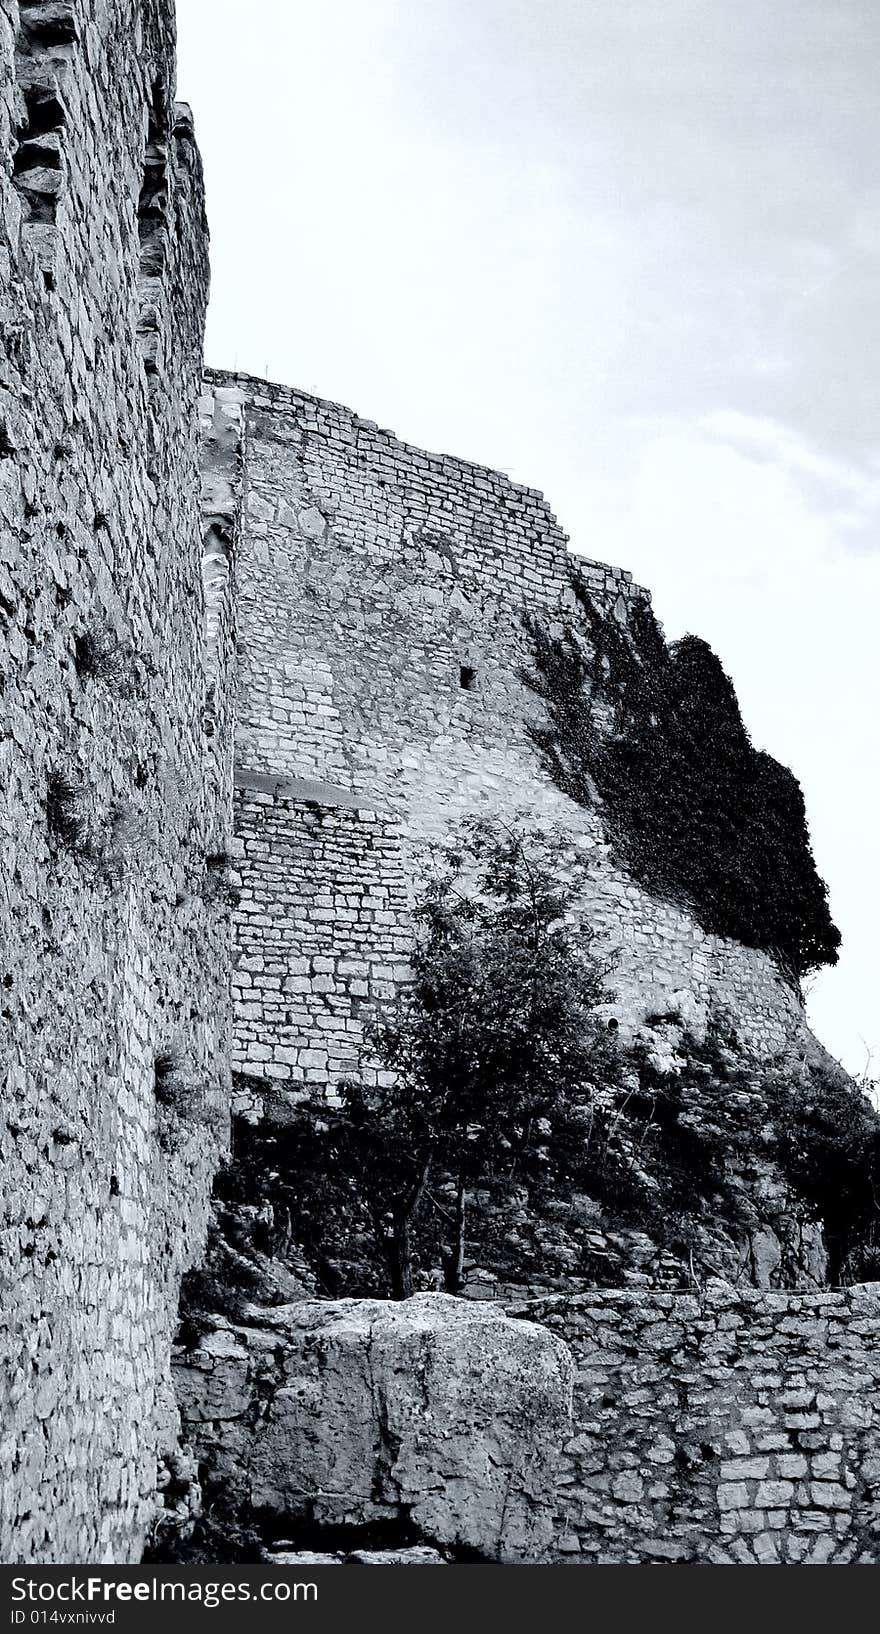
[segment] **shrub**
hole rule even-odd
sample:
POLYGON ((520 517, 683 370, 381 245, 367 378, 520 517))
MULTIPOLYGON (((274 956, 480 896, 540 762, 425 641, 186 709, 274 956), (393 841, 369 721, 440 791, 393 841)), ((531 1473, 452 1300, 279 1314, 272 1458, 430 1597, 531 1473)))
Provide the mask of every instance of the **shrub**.
POLYGON ((47 781, 46 810, 49 830, 71 852, 81 857, 91 857, 94 846, 94 824, 91 801, 84 784, 66 773, 57 770, 50 773, 47 781))
POLYGON ((77 673, 81 680, 98 680, 119 696, 130 697, 139 692, 141 675, 138 657, 131 645, 120 641, 115 632, 106 627, 92 627, 79 634, 75 639, 74 658, 77 673))
POLYGON ((234 908, 239 904, 240 896, 233 860, 226 851, 206 854, 204 861, 205 869, 201 892, 204 902, 234 908))
POLYGON ((112 883, 124 875, 134 855, 144 847, 145 825, 141 814, 131 801, 117 800, 103 813, 99 812, 94 795, 80 779, 56 770, 47 779, 46 810, 49 831, 79 862, 92 865, 98 877, 112 883))
POLYGON ((203 1083, 189 1070, 184 1052, 178 1045, 174 1044, 161 1050, 154 1059, 154 1095, 160 1110, 158 1125, 158 1140, 164 1150, 173 1151, 178 1148, 186 1130, 201 1127, 213 1135, 219 1134, 224 1120, 221 1110, 210 1102, 203 1083))
POLYGON ((416 912, 420 933, 413 960, 413 984, 368 1032, 369 1047, 384 1070, 342 1086, 353 1134, 363 1154, 359 1168, 376 1235, 388 1262, 395 1298, 413 1292, 412 1230, 428 1204, 443 1218, 445 1243, 441 1254, 447 1291, 461 1291, 468 1197, 479 1183, 502 1174, 509 1180, 534 1163, 544 1163, 555 1132, 560 1177, 566 1152, 581 1165, 587 1125, 582 1115, 592 1098, 597 1072, 613 1073, 613 1048, 594 1008, 606 996, 602 969, 589 952, 589 934, 571 930, 569 895, 554 874, 548 843, 540 836, 473 821, 463 826, 461 846, 451 847, 416 912), (454 1192, 448 1209, 431 1193, 431 1181, 450 1176, 454 1192), (572 1117, 579 1121, 581 1145, 561 1138, 572 1117))
POLYGON ((774 1155, 793 1190, 803 1199, 812 1218, 821 1222, 829 1255, 829 1280, 834 1284, 880 1278, 880 1115, 862 1091, 840 1069, 812 1067, 794 1086, 787 1080, 770 1086, 771 1106, 775 1128, 774 1155))
POLYGON ((650 891, 687 904, 706 930, 767 950, 795 977, 836 960, 839 940, 811 851, 801 790, 792 774, 769 756, 753 748, 741 718, 732 684, 709 646, 690 635, 668 648, 647 604, 636 605, 626 628, 598 609, 576 578, 572 580, 582 619, 555 636, 531 616, 525 620, 533 648, 533 666, 522 677, 546 705, 546 723, 531 730, 551 777, 569 797, 588 807, 601 800, 616 851, 629 872, 650 891))

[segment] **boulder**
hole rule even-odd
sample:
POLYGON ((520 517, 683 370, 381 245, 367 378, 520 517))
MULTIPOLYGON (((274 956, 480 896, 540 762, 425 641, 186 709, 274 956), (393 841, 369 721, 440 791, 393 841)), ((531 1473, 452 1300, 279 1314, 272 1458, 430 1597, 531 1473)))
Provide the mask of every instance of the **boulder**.
POLYGON ((177 1358, 178 1396, 187 1437, 213 1473, 249 1510, 316 1527, 400 1526, 424 1541, 487 1560, 524 1563, 545 1560, 552 1539, 556 1466, 571 1420, 572 1361, 564 1341, 538 1324, 508 1318, 495 1306, 462 1301, 440 1294, 421 1294, 401 1304, 375 1300, 307 1301, 270 1309, 247 1309, 247 1325, 226 1325, 177 1358))

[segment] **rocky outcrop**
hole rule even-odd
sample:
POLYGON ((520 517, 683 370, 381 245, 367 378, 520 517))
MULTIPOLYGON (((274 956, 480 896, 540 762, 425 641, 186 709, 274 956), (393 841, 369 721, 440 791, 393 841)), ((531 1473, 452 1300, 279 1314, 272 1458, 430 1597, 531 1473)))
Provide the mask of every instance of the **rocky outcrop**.
POLYGON ((325 1531, 332 1552, 332 1530, 400 1527, 417 1540, 485 1561, 533 1563, 546 1558, 552 1542, 556 1462, 570 1425, 572 1372, 569 1349, 555 1334, 528 1322, 513 1322, 497 1309, 437 1295, 420 1295, 402 1305, 377 1301, 304 1302, 268 1310, 248 1309, 248 1325, 223 1325, 176 1359, 177 1389, 185 1430, 211 1483, 235 1494, 240 1513, 270 1519, 275 1529, 325 1531))

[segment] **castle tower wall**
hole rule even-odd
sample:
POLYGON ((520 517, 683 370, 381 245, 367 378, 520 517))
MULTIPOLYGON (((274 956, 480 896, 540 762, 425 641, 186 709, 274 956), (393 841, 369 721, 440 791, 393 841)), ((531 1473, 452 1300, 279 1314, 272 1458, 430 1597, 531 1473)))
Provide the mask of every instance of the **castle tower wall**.
MULTIPOLYGON (((804 1025, 800 1002, 767 955, 707 934, 680 908, 649 896, 612 862, 600 811, 577 807, 547 776, 527 729, 541 708, 520 677, 531 656, 522 618, 525 609, 557 623, 573 604, 569 573, 573 561, 595 599, 622 619, 645 594, 624 571, 568 554, 568 540, 540 494, 495 471, 412 448, 341 406, 244 377, 213 375, 214 384, 238 385, 244 397, 247 494, 238 572, 239 679, 236 760, 238 782, 318 778, 396 823, 406 873, 417 882, 422 842, 440 838, 464 815, 559 825, 583 914, 611 968, 612 1009, 624 1030, 683 990, 711 1008, 735 1012, 744 1039, 769 1052, 780 1048, 804 1025)), ((350 1021, 349 1048, 354 1050, 365 1009, 360 992, 351 992, 346 961, 364 868, 359 828, 328 800, 328 855, 319 854, 320 827, 309 836, 312 877, 327 885, 320 963, 311 962, 311 928, 299 936, 276 858, 289 837, 279 802, 250 800, 238 792, 243 887, 238 930, 235 1065, 256 1076, 315 1087, 315 1049, 297 995, 311 978, 336 1018, 350 1021), (286 986, 281 947, 300 964, 286 986), (347 834, 351 902, 340 861, 347 834)), ((368 912, 354 924, 365 947, 374 929, 368 912)), ((398 933, 405 940, 409 910, 397 901, 398 933)), ((333 1086, 333 1052, 326 1062, 328 1088, 333 1086)))
MULTIPOLYGON (((181 1270, 199 1254, 209 1186, 224 1131, 228 1045, 228 912, 209 884, 206 860, 226 845, 232 753, 228 710, 206 754, 203 547, 197 469, 198 403, 208 267, 200 165, 188 110, 174 103, 174 9, 162 0, 0 0, 0 769, 0 966, 2 1119, 0 1549, 4 1561, 137 1561, 152 1519, 157 1459, 176 1439, 167 1364, 181 1270)), ((215 628, 215 656, 223 674, 232 629, 227 615, 215 628)))

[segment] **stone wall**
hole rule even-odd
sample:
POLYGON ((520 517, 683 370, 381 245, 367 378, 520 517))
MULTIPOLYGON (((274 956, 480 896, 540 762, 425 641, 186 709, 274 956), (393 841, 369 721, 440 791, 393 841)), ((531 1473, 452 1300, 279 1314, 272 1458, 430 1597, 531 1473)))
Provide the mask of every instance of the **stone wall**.
POLYGON ((236 564, 240 543, 243 478, 242 455, 243 411, 242 394, 234 388, 204 386, 200 402, 202 573, 205 609, 203 635, 203 665, 205 686, 203 720, 206 749, 207 796, 210 804, 227 818, 232 798, 236 669, 236 564))
MULTIPOLYGON (((0 1220, 2 1397, 0 1436, 0 1559, 15 1561, 137 1561, 152 1514, 157 1455, 176 1440, 168 1361, 181 1269, 199 1253, 211 1176, 226 1114, 229 1039, 227 910, 211 888, 205 859, 226 844, 229 813, 204 740, 205 693, 197 443, 202 331, 208 272, 200 167, 187 108, 173 104, 173 9, 159 0, 0 0, 0 692, 0 964, 3 1194, 0 1220)), ((230 762, 228 714, 209 753, 230 762)), ((218 649, 229 642, 229 621, 219 621, 218 649)))
POLYGON ((570 1564, 880 1564, 880 1368, 875 1341, 880 1311, 880 1285, 811 1294, 758 1293, 716 1281, 692 1296, 614 1290, 534 1300, 506 1308, 426 1294, 401 1303, 361 1300, 249 1307, 245 1325, 224 1322, 175 1354, 175 1370, 186 1433, 196 1451, 211 1504, 266 1533, 322 1548, 321 1530, 406 1520, 405 1541, 475 1551, 479 1558, 570 1564), (494 1482, 500 1469, 528 1518, 518 1539, 499 1530, 494 1482))
MULTIPOLYGON (((769 1054, 803 1029, 802 1003, 767 955, 704 933, 688 914, 647 894, 612 863, 600 812, 573 805, 545 774, 527 730, 541 708, 520 678, 530 654, 521 619, 526 608, 556 623, 573 602, 568 573, 573 562, 594 596, 620 619, 645 595, 624 572, 568 554, 567 539, 540 494, 488 469, 414 449, 344 408, 260 381, 210 372, 212 390, 239 391, 243 400, 246 493, 237 574, 239 657, 237 762, 271 777, 322 779, 397 814, 412 889, 421 875, 421 847, 462 817, 480 814, 558 826, 569 841, 568 863, 583 915, 612 967, 613 1009, 624 1033, 684 988, 711 1008, 734 1014, 744 1040, 769 1054)), ((262 1016, 264 1060, 282 1066, 297 1042, 276 1030, 277 1005, 262 1016)), ((243 959, 259 956, 246 915, 238 926, 243 959)), ((334 924, 327 919, 323 955, 334 958, 334 924)), ((247 1025, 256 1042, 259 1020, 252 991, 247 1025)), ((284 933, 290 955, 303 959, 293 926, 284 933)), ((348 928, 340 921, 340 953, 348 950, 348 928)), ((338 871, 326 889, 340 890, 338 871)))
POLYGON ((283 783, 239 769, 236 775, 236 849, 242 884, 236 931, 238 952, 233 981, 235 1027, 233 1065, 241 1072, 306 1092, 330 1087, 357 1068, 364 1012, 390 998, 407 976, 412 933, 398 827, 392 815, 363 807, 348 792, 301 780, 283 783))
MULTIPOLYGON (((777 1049, 803 1026, 800 1004, 767 957, 705 935, 684 912, 649 898, 612 864, 600 816, 568 803, 541 770, 526 727, 537 706, 521 681, 524 607, 557 621, 571 602, 566 539, 539 493, 473 464, 418 452, 338 406, 243 378, 199 372, 208 269, 201 175, 188 109, 175 104, 171 0, 0 0, 0 890, 0 1068, 2 1080, 0 1559, 16 1561, 137 1561, 154 1514, 157 1463, 177 1445, 168 1363, 181 1272, 201 1255, 210 1183, 225 1137, 231 1050, 229 936, 234 693, 238 685, 236 1065, 282 1088, 329 1088, 356 1063, 365 1014, 405 981, 422 844, 474 813, 560 825, 584 915, 615 964, 613 1007, 625 1029, 681 988, 735 1015, 746 1041, 777 1049)), ((570 1444, 572 1486, 614 1507, 612 1558, 654 1558, 643 1541, 667 1521, 689 1560, 716 1534, 726 1558, 773 1558, 773 1537, 818 1559, 826 1534, 864 1554, 871 1464, 862 1440, 875 1397, 857 1295, 782 1305, 658 1306, 606 1295, 546 1307, 545 1318, 622 1372, 629 1409, 595 1471, 586 1361, 580 1449, 570 1444), (631 1438, 643 1407, 655 1450, 684 1402, 700 1425, 699 1457, 719 1433, 718 1474, 668 1483, 661 1473, 636 1498, 631 1438), (611 1344, 627 1324, 655 1370, 639 1383, 631 1355, 611 1344)), ((619 619, 642 593, 622 571, 582 560, 578 571, 619 619)), ((566 1555, 595 1559, 602 1545, 590 1497, 565 1510, 566 1555)))
MULTIPOLYGON (((524 696, 517 670, 527 654, 519 622, 523 606, 552 616, 571 604, 566 537, 540 494, 486 468, 412 448, 342 407, 259 381, 209 370, 209 385, 239 388, 245 400, 247 493, 238 590, 240 660, 237 756, 241 764, 269 773, 324 778, 351 788, 364 788, 393 805, 413 804, 431 758, 441 761, 435 775, 453 774, 447 794, 467 807, 535 800, 533 759, 523 735, 524 696)), ((623 571, 584 561, 583 574, 600 599, 624 611, 629 598, 645 596, 623 571)), ((428 784, 418 805, 421 826, 438 826, 436 785, 428 784)))
POLYGON ((832 1292, 800 1294, 736 1291, 719 1281, 698 1297, 614 1291, 532 1301, 509 1312, 545 1324, 566 1341, 574 1354, 574 1421, 559 1475, 557 1558, 571 1563, 880 1564, 880 1363, 876 1343, 880 1310, 880 1284, 832 1292))

